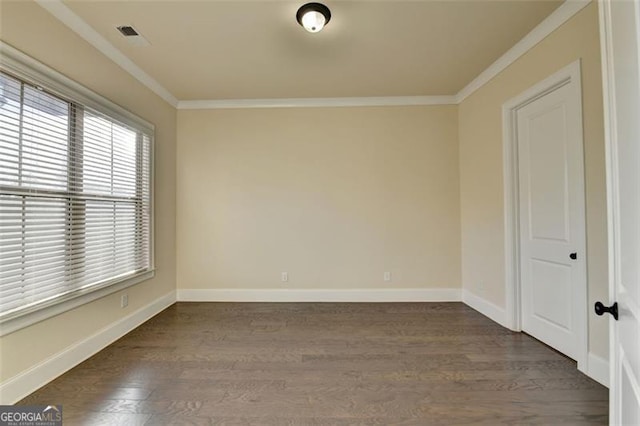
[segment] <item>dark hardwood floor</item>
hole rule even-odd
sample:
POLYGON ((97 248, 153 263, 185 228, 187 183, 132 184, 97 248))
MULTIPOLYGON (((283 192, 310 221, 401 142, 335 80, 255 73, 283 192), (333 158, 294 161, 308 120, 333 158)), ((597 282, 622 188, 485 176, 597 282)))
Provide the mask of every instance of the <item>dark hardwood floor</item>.
POLYGON ((449 425, 464 424, 511 425, 520 424, 549 425, 605 425, 608 421, 608 390, 576 370, 575 363, 525 334, 510 332, 461 303, 334 304, 290 303, 177 303, 83 363, 20 402, 24 404, 63 404, 65 425, 170 425, 449 425))

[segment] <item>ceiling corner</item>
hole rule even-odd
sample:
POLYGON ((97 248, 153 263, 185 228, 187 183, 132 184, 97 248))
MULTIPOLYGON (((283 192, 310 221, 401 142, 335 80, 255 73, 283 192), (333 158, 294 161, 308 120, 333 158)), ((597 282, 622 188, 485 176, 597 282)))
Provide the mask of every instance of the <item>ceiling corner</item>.
POLYGON ((70 9, 60 0, 35 0, 35 2, 72 30, 136 79, 146 87, 172 106, 178 108, 178 99, 168 90, 152 77, 139 67, 130 59, 119 50, 70 9))

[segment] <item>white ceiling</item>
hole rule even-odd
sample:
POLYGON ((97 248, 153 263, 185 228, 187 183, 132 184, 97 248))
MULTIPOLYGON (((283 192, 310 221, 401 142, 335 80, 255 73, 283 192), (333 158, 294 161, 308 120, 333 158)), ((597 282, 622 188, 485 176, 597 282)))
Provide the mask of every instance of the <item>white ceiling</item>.
POLYGON ((236 99, 454 95, 529 32, 561 4, 561 0, 373 1, 334 0, 324 2, 332 10, 332 20, 322 32, 315 34, 307 33, 295 21, 295 12, 305 1, 236 0, 232 1, 153 1, 67 0, 64 4, 179 100, 214 99, 236 99), (115 28, 120 25, 132 25, 152 44, 147 47, 132 46, 115 28))

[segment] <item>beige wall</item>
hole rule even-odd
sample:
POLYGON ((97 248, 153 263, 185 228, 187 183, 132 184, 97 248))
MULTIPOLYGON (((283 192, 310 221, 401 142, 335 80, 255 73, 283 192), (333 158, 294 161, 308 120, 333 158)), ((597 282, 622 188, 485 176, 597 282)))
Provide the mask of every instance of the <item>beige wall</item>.
MULTIPOLYGON (((597 5, 595 1, 459 105, 459 121, 461 185, 462 276, 464 288, 501 307, 505 307, 504 199, 502 167, 502 127, 501 106, 508 100, 577 59, 581 59, 582 65, 587 231, 589 307, 597 300, 607 299, 607 248, 605 175, 601 79, 597 5)), ((606 359, 608 353, 607 320, 595 316, 589 310, 590 351, 606 359)))
POLYGON ((155 278, 128 289, 129 306, 122 310, 119 305, 119 292, 73 310, 0 338, 0 380, 5 380, 39 363, 69 346, 92 335, 107 326, 175 289, 175 157, 176 111, 104 56, 77 36, 43 9, 31 2, 1 2, 0 39, 42 62, 156 125, 155 182, 155 205, 156 211, 155 234, 155 251, 157 271, 155 278))
POLYGON ((254 109, 178 111, 178 276, 178 289, 263 288, 330 289, 403 288, 460 288, 459 184, 458 179, 457 106, 409 107, 254 109), (282 284, 279 276, 282 271, 289 271, 290 281, 282 284), (383 271, 392 271, 393 282, 383 282, 383 271))

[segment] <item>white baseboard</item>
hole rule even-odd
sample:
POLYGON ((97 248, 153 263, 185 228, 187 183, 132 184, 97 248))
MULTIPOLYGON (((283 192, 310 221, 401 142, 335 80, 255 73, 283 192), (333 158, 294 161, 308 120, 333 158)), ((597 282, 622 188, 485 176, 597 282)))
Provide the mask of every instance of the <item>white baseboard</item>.
MULTIPOLYGON (((507 318, 505 309, 501 308, 473 293, 467 290, 462 290, 462 301, 470 307, 501 325, 507 328, 507 318)), ((605 386, 609 388, 609 362, 606 360, 592 353, 588 353, 587 365, 585 369, 579 368, 583 373, 605 386)))
POLYGON ((602 358, 590 352, 588 355, 587 367, 587 371, 583 372, 588 375, 588 376, 601 384, 606 387, 609 387, 609 379, 610 375, 609 364, 608 360, 602 358))
POLYGON ((183 289, 177 290, 177 300, 187 302, 452 302, 461 301, 461 289, 453 288, 434 288, 430 289, 407 288, 403 289, 308 289, 183 289))
MULTIPOLYGON (((214 289, 207 290, 185 289, 174 292, 170 292, 122 319, 102 329, 93 335, 71 346, 24 372, 0 384, 0 405, 13 404, 88 358, 171 305, 176 301, 243 302, 450 302, 461 301, 491 319, 504 326, 506 322, 505 310, 468 291, 452 288, 438 288, 436 289, 385 289, 355 290, 297 290, 275 289, 260 290, 214 289)), ((587 375, 605 386, 609 387, 609 361, 589 352, 587 375)))
POLYGON ((507 325, 507 319, 506 310, 467 290, 462 290, 462 301, 467 305, 482 314, 496 322, 504 327, 509 328, 507 325))
POLYGON ((113 323, 90 336, 74 344, 27 370, 0 384, 0 405, 9 405, 15 403, 93 355, 124 335, 174 303, 177 299, 174 290, 129 315, 113 323))

